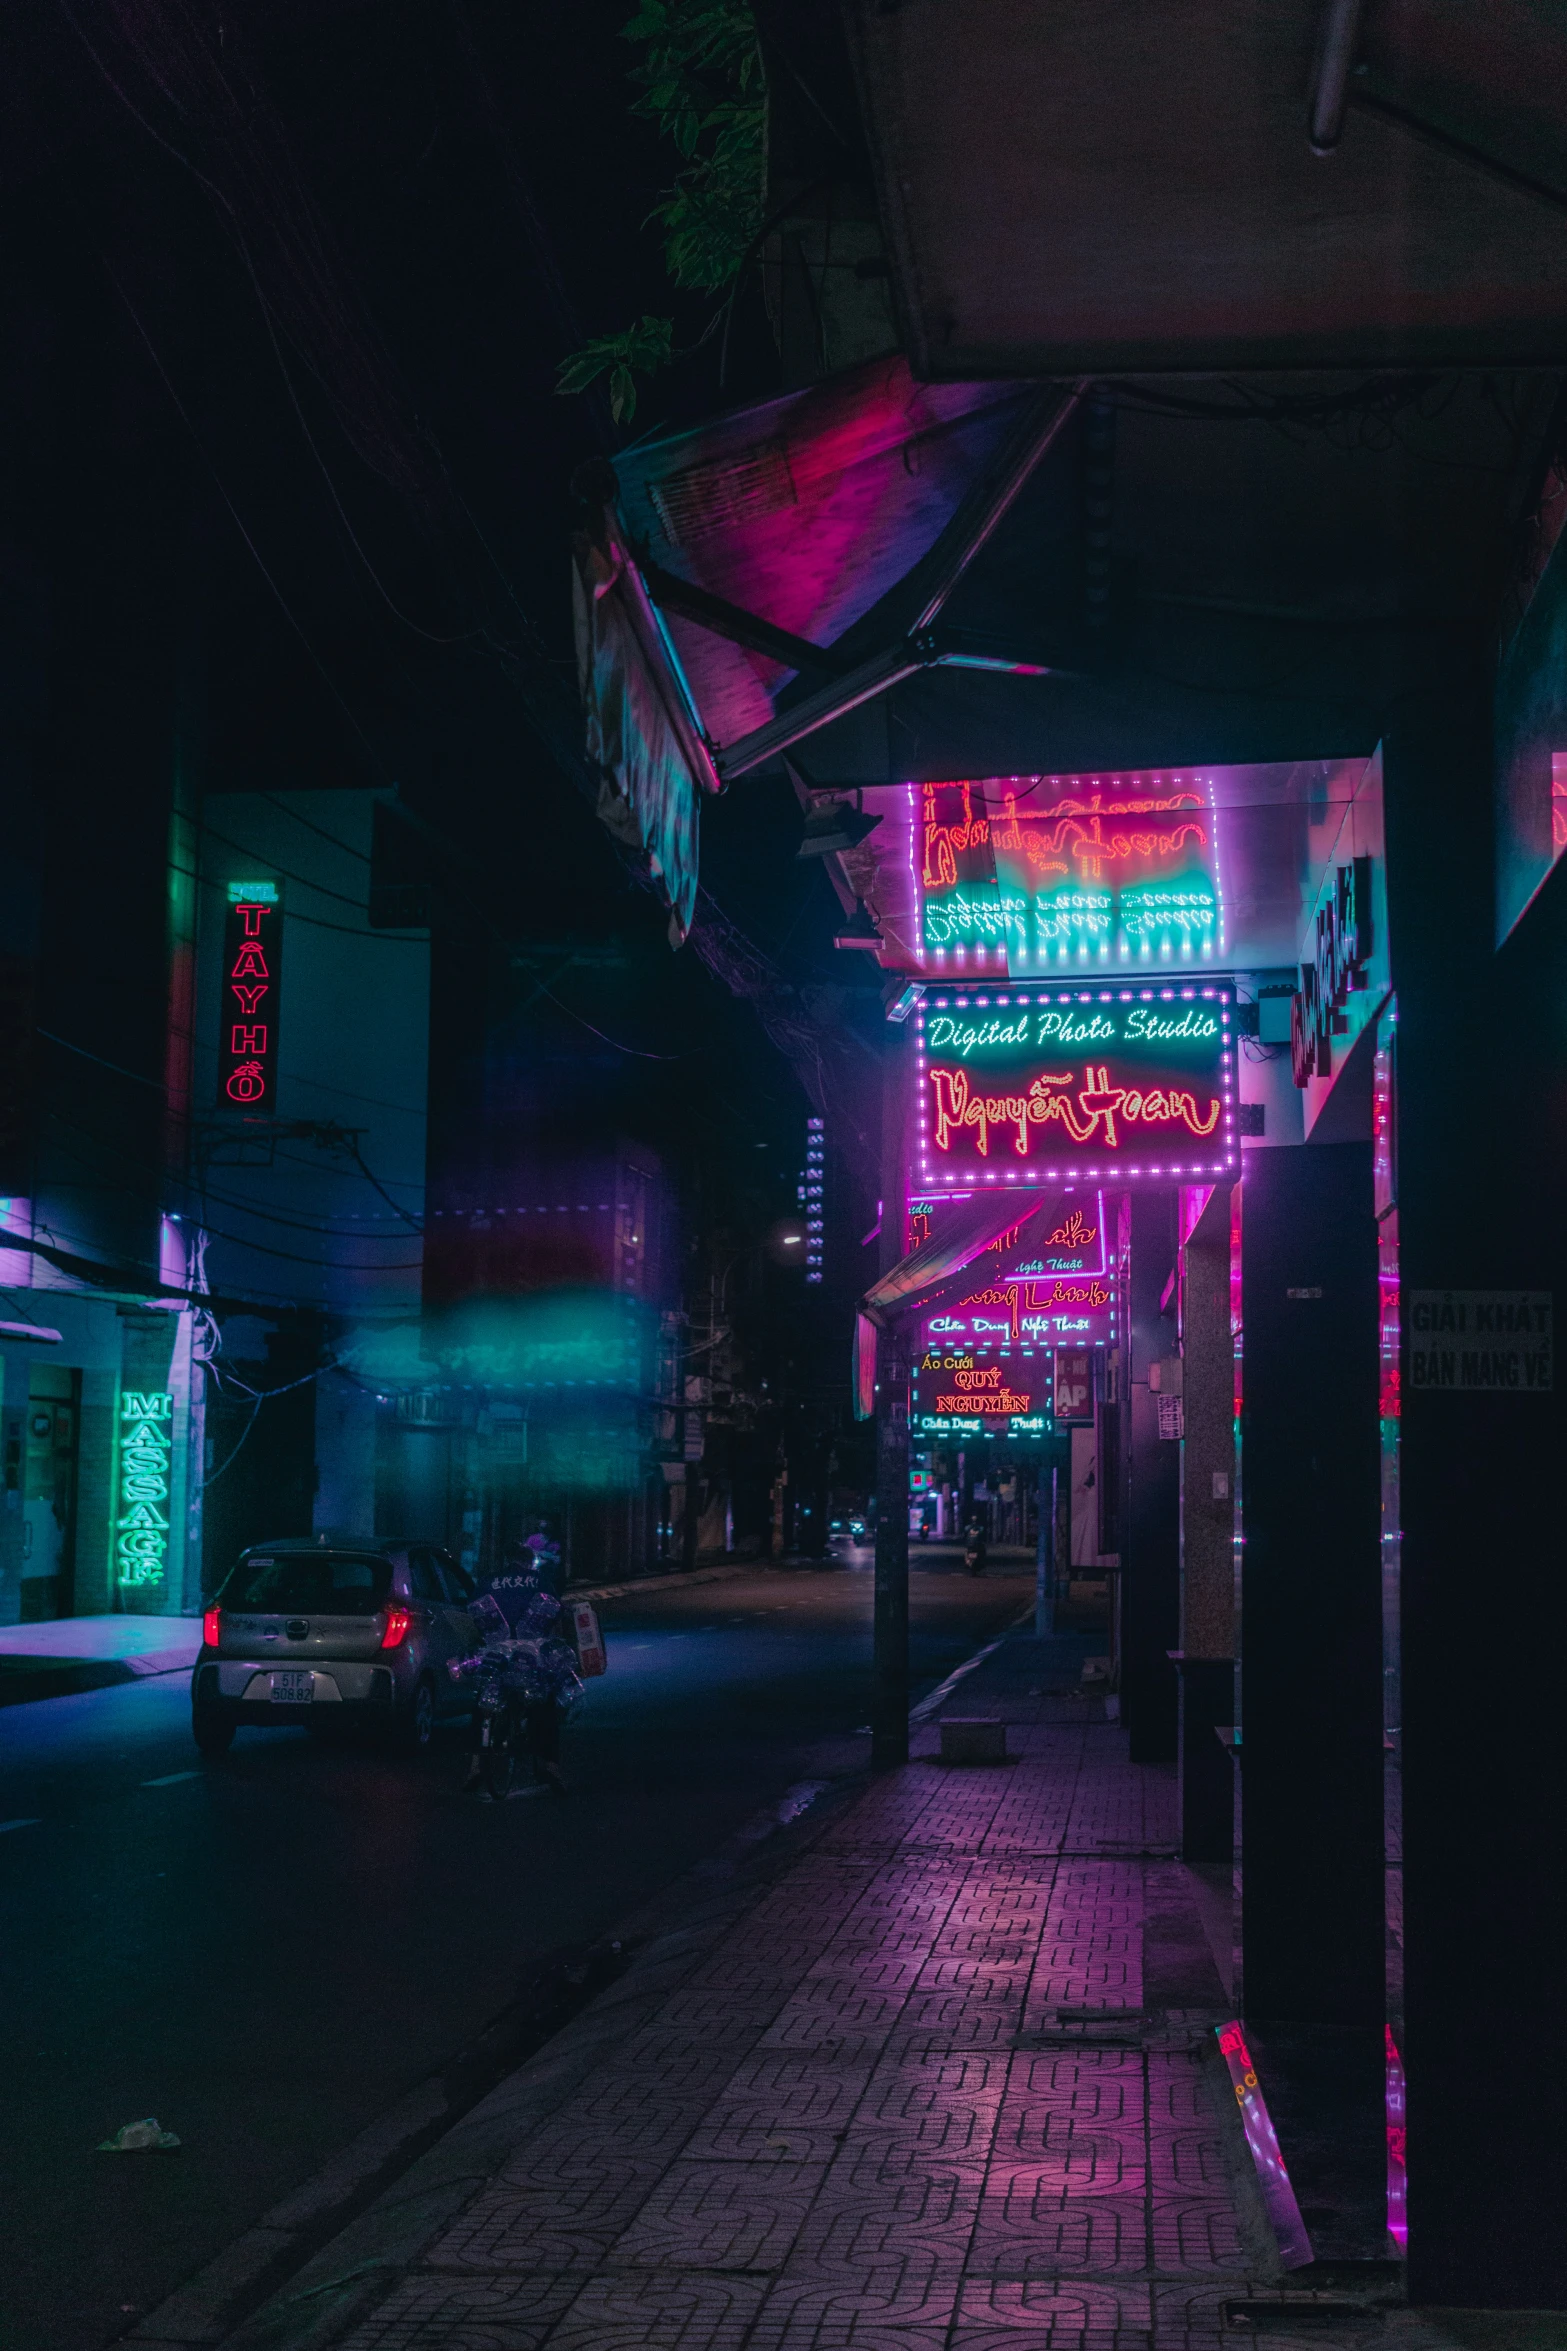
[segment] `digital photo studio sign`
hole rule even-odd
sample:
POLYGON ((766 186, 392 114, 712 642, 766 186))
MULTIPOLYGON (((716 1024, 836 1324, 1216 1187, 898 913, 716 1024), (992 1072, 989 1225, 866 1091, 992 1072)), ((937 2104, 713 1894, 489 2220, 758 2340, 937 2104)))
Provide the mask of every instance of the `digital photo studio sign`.
POLYGON ((1233 989, 1225 982, 1046 989, 1004 987, 929 992, 915 1010, 916 1180, 922 1194, 937 1197, 1004 1184, 1036 1185, 1047 1180, 1188 1182, 1233 1173, 1238 1166, 1233 989))

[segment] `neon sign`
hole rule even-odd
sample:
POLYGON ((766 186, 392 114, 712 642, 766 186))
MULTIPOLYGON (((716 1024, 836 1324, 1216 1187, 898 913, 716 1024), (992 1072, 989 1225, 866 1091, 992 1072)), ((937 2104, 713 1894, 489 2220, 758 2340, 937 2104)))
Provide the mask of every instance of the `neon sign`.
POLYGON ((262 1115, 275 1109, 281 952, 281 914, 276 883, 247 881, 229 884, 230 903, 224 926, 224 971, 219 1030, 219 1105, 262 1115))
POLYGON ((1195 781, 1159 777, 1106 787, 1097 780, 1032 779, 922 786, 921 945, 925 958, 956 969, 1003 969, 1018 978, 1082 966, 1174 965, 1215 959, 1223 947, 1222 906, 1216 864, 1216 819, 1209 790, 1195 781), (1027 792, 1048 783, 1062 796, 1038 808, 1027 805, 1027 792))
POLYGON ((122 1392, 115 1544, 118 1580, 124 1586, 143 1586, 162 1581, 167 1565, 173 1400, 171 1392, 122 1392))
POLYGON ((926 1434, 988 1435, 1016 1437, 1048 1434, 1051 1428, 1048 1359, 1042 1364, 1030 1363, 1020 1371, 1010 1361, 979 1365, 972 1354, 926 1353, 913 1380, 912 1424, 926 1434))
POLYGON ((1074 1209, 1050 1235, 1046 1245, 1048 1249, 1059 1249, 1084 1252, 1097 1236, 1099 1227, 1086 1224, 1081 1210, 1074 1209))
POLYGON ((1301 985, 1291 999, 1291 1058, 1295 1084, 1303 1090, 1311 1078, 1332 1076, 1332 1039, 1349 1028, 1341 1013, 1349 996, 1367 985, 1367 966, 1374 949, 1372 906, 1372 859, 1368 854, 1336 868, 1333 885, 1315 916, 1312 964, 1301 966, 1301 985))
POLYGON ((1059 1176, 1192 1178, 1220 1174, 1236 1165, 1232 989, 1215 985, 928 995, 916 1010, 917 1177, 923 1191, 936 1192, 1059 1176))
POLYGON ((824 1243, 824 1195, 825 1161, 824 1121, 817 1116, 807 1119, 806 1161, 799 1193, 806 1225, 806 1284, 819 1285, 823 1282, 824 1243))

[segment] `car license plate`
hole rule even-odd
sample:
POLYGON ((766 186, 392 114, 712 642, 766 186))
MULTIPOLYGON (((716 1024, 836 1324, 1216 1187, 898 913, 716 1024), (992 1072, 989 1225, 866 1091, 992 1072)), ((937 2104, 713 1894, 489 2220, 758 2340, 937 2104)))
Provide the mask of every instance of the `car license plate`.
POLYGON ((312 1702, 314 1691, 314 1674, 309 1671, 275 1672, 270 1675, 272 1701, 286 1703, 312 1702))

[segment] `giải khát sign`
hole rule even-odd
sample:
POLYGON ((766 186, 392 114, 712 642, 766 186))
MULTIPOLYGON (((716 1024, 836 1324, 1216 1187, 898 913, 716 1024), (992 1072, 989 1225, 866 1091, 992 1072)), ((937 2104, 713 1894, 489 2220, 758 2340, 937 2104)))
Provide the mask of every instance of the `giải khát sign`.
POLYGON ((1525 1394, 1549 1392, 1553 1386, 1553 1293, 1545 1291, 1463 1290, 1414 1290, 1407 1293, 1407 1390, 1417 1392, 1525 1394))
POLYGON ((1226 983, 1050 990, 1003 988, 928 994, 918 1008, 915 1028, 917 1181, 927 1194, 1062 1177, 1180 1180, 1217 1177, 1236 1168, 1233 990, 1226 983))

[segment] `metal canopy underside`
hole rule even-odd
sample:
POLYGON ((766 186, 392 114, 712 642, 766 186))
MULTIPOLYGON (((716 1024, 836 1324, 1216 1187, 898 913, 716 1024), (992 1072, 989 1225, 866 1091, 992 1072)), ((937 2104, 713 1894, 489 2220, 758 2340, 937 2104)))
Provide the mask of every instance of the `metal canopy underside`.
POLYGON ((850 30, 915 374, 935 379, 1136 371, 1561 364, 1567 322, 1567 11, 1533 0, 1380 0, 1366 8, 1340 143, 1329 157, 1312 154, 1306 128, 1324 0, 1128 0, 1109 10, 1092 0, 970 0, 962 10, 850 0, 850 30))
MULTIPOLYGON (((1111 626, 1094 642, 1084 625, 1082 531, 1085 492, 1080 418, 1070 418, 956 587, 941 616, 942 640, 975 656, 1010 654, 1049 674, 922 666, 797 742, 789 754, 807 783, 874 786, 919 778, 1268 762, 1369 752, 1380 735, 1388 657, 1410 625, 1474 624, 1493 612, 1512 524, 1507 469, 1550 411, 1551 378, 1463 378, 1393 396, 1389 413, 1356 411, 1357 379, 1318 380, 1312 396, 1346 393, 1344 417, 1313 429, 1288 429, 1238 408, 1199 418, 1161 404, 1180 395, 1165 379, 1115 393, 1111 626)), ((1035 383, 917 386, 902 361, 890 358, 617 456, 621 511, 718 756, 907 637, 934 549, 1049 393, 1035 383), (790 641, 804 639, 822 660, 789 668, 790 641)))
MULTIPOLYGON (((918 386, 901 357, 888 357, 662 441, 633 447, 616 455, 620 511, 632 546, 665 572, 819 648, 834 647, 934 545, 1034 394, 1027 385, 918 386)), ((774 719, 774 694, 791 673, 788 663, 700 624, 666 598, 665 620, 709 733, 718 745, 730 744, 774 719)), ((809 689, 822 685, 819 671, 804 681, 809 689)))

